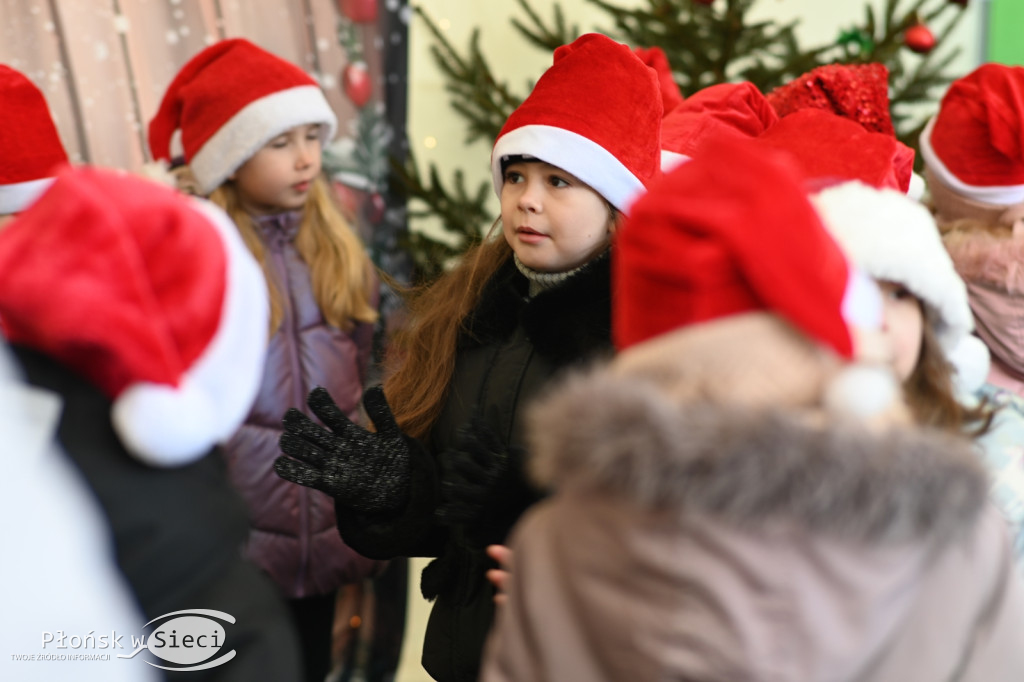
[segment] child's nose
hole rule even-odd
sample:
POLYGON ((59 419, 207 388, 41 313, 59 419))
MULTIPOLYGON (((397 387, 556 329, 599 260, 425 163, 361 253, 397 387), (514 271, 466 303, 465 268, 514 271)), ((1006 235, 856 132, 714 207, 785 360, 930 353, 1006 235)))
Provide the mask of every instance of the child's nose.
POLYGON ((524 184, 523 189, 519 198, 519 204, 520 208, 529 212, 535 212, 541 209, 541 189, 538 183, 527 180, 524 184))

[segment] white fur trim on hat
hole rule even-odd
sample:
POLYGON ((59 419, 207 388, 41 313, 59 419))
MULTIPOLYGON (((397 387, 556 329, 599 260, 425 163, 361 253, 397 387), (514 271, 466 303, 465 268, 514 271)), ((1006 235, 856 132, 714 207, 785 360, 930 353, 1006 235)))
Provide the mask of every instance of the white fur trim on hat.
POLYGON ((54 178, 50 177, 18 183, 0 185, 0 215, 20 213, 45 192, 54 181, 54 178))
POLYGON ((938 339, 947 356, 974 327, 965 286, 943 245, 933 218, 924 206, 897 190, 873 188, 857 180, 830 187, 812 196, 812 201, 823 222, 856 266, 877 280, 896 282, 904 286, 925 304, 929 317, 933 321, 938 339))
POLYGON ((691 160, 691 156, 663 149, 660 152, 660 166, 662 173, 667 173, 681 165, 691 160))
POLYGON ((127 387, 115 400, 112 411, 112 421, 126 448, 147 464, 159 466, 176 466, 186 464, 205 454, 214 445, 227 440, 243 423, 259 390, 265 359, 269 312, 268 294, 262 270, 244 244, 234 225, 223 211, 208 202, 196 199, 194 205, 216 229, 225 247, 228 272, 219 326, 210 342, 176 388, 160 384, 140 382, 127 387))
POLYGON ((947 357, 956 370, 954 381, 958 393, 962 395, 971 395, 981 388, 987 380, 991 362, 990 352, 987 346, 976 336, 969 334, 963 337, 958 344, 947 353, 947 357))
POLYGON ((983 203, 1005 206, 1016 204, 1024 201, 1024 185, 1016 185, 983 187, 968 185, 955 176, 938 157, 931 146, 930 139, 935 121, 934 117, 928 121, 919 138, 920 151, 929 170, 943 183, 958 194, 966 198, 983 203))
POLYGON ((238 112, 215 133, 188 163, 204 195, 217 188, 236 170, 273 138, 297 126, 313 123, 325 124, 320 138, 323 145, 333 138, 337 124, 336 117, 319 87, 312 85, 305 85, 275 92, 252 102, 238 112))
POLYGON ((843 318, 848 324, 864 330, 873 330, 882 328, 884 309, 881 291, 873 280, 852 263, 849 268, 848 280, 841 305, 841 311, 843 318))
POLYGON ((530 155, 542 161, 558 167, 575 176, 592 188, 619 210, 625 213, 634 199, 646 190, 643 183, 609 151, 589 138, 559 127, 543 125, 527 125, 514 129, 501 136, 494 145, 491 160, 493 180, 496 193, 500 198, 503 181, 501 160, 505 157, 519 155, 530 155))

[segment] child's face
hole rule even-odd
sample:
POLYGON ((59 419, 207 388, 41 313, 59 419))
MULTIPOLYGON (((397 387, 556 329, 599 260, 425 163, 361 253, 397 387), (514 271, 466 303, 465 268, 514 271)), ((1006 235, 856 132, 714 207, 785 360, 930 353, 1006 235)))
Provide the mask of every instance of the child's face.
POLYGON ((251 215, 267 215, 302 208, 305 204, 313 181, 321 169, 320 124, 308 124, 293 128, 272 139, 233 174, 230 179, 234 181, 244 209, 251 215))
POLYGON ((579 179, 555 166, 539 161, 521 161, 509 164, 505 169, 501 197, 501 214, 504 236, 523 264, 532 269, 543 272, 564 272, 584 264, 606 248, 614 228, 613 213, 603 198, 579 179))
POLYGON ((893 369, 900 381, 905 381, 910 377, 917 365, 920 356, 923 336, 924 317, 920 301, 900 283, 880 281, 878 283, 883 293, 884 307, 883 333, 890 343, 892 351, 893 369))

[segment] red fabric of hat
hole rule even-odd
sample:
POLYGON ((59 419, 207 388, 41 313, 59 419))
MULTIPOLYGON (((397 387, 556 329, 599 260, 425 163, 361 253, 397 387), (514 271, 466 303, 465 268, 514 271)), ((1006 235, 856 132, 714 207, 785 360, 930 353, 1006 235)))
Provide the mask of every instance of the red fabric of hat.
POLYGON ((888 91, 888 70, 882 63, 871 63, 857 65, 835 64, 818 67, 767 94, 767 98, 780 117, 785 117, 796 111, 809 108, 826 110, 857 122, 869 131, 892 135, 896 135, 891 119, 888 91))
POLYGON ((942 100, 937 115, 929 122, 921 136, 922 155, 929 168, 938 179, 966 197, 987 203, 1008 204, 1024 201, 1024 67, 996 64, 985 64, 952 84, 942 100))
POLYGON ((259 268, 224 212, 141 178, 89 168, 64 170, 46 193, 0 232, 0 322, 7 340, 40 351, 87 378, 114 401, 114 423, 127 448, 146 461, 164 465, 181 463, 206 452, 215 442, 230 435, 246 416, 257 389, 263 360, 267 317, 266 288, 259 268))
POLYGON ((657 75, 626 46, 600 34, 585 34, 573 42, 555 49, 552 65, 541 77, 526 100, 511 114, 497 137, 491 156, 492 173, 495 191, 499 196, 503 184, 501 159, 511 156, 530 156, 563 169, 585 182, 619 210, 627 211, 630 203, 660 174, 660 128, 663 110, 657 75))
POLYGON ((658 47, 643 48, 637 47, 633 51, 644 63, 655 71, 658 77, 663 107, 663 116, 667 114, 684 101, 682 93, 673 76, 671 66, 663 50, 658 47))
POLYGON ((666 171, 691 158, 704 139, 714 135, 726 135, 738 138, 751 138, 757 136, 778 122, 778 117, 762 93, 751 82, 713 85, 698 91, 665 116, 662 125, 662 168, 666 171))
POLYGON ((171 141, 176 130, 180 130, 184 155, 204 194, 214 189, 272 138, 296 126, 311 123, 323 123, 322 142, 331 139, 336 125, 336 118, 317 83, 301 69, 244 39, 231 39, 216 43, 197 54, 180 70, 166 91, 156 114, 149 124, 149 144, 154 160, 172 160, 171 141))
POLYGON ((805 109, 785 117, 758 138, 759 144, 791 154, 808 178, 819 180, 859 180, 874 187, 897 189, 904 193, 909 189, 915 152, 892 136, 868 131, 853 121, 823 110, 805 109))
POLYGON ((20 212, 49 185, 60 166, 69 162, 44 96, 40 90, 23 74, 5 65, 0 65, 0 215, 20 212))
POLYGON ((852 339, 843 314, 851 271, 843 254, 824 228, 805 191, 802 176, 786 157, 747 142, 726 138, 707 141, 716 149, 674 169, 637 201, 631 215, 617 234, 613 260, 613 339, 620 350, 676 328, 750 311, 774 311, 812 338, 848 358, 852 356, 852 339))

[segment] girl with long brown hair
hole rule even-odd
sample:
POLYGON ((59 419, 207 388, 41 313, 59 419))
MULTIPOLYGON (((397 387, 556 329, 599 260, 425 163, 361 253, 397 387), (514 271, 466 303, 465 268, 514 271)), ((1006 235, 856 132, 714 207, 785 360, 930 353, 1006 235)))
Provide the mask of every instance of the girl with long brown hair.
POLYGON ((436 556, 422 575, 423 595, 435 600, 424 643, 423 667, 439 681, 477 680, 483 643, 493 618, 493 591, 484 575, 491 565, 484 547, 501 542, 524 510, 542 495, 524 477, 523 407, 561 371, 610 351, 610 283, 614 234, 621 214, 659 172, 659 132, 662 109, 656 76, 626 46, 592 33, 554 51, 554 62, 525 101, 508 119, 492 150, 491 167, 501 206, 500 233, 489 234, 458 266, 412 300, 408 324, 388 351, 388 374, 383 387, 368 390, 363 403, 377 430, 372 434, 352 424, 334 406, 329 391, 315 390, 308 400, 327 430, 295 411, 286 415, 278 471, 285 478, 330 492, 335 497, 339 528, 345 541, 369 557, 436 556))

